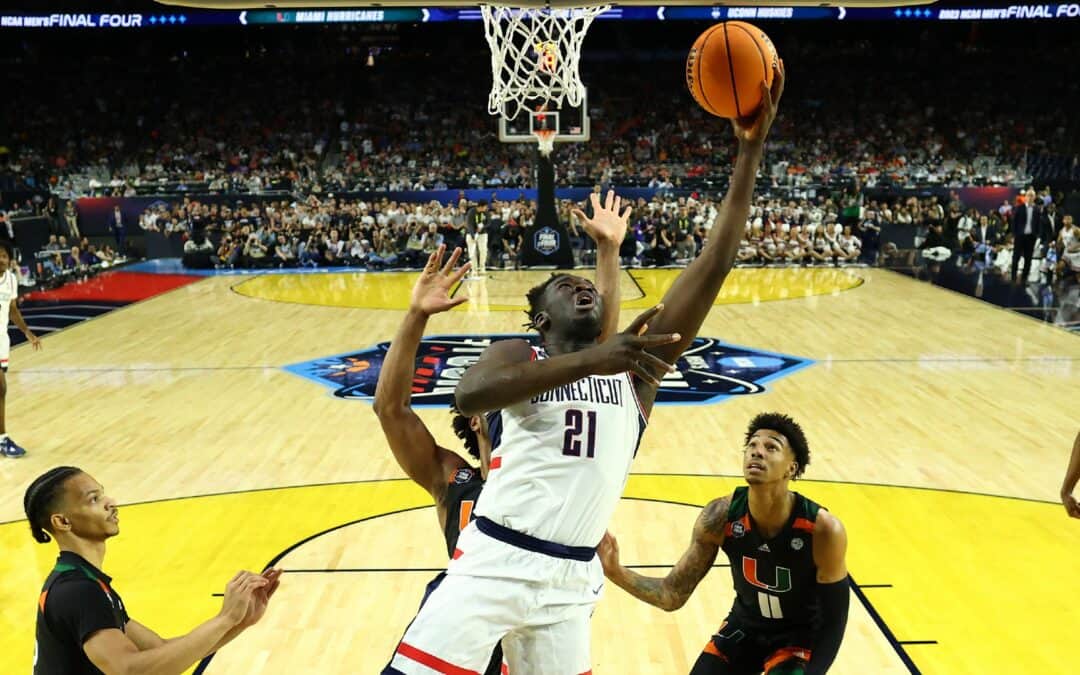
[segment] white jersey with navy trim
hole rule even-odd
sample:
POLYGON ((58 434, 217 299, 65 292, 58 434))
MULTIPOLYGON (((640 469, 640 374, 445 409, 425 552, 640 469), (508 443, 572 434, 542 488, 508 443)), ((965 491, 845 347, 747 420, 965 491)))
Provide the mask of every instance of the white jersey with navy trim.
POLYGON ((18 281, 16 276, 12 270, 8 269, 0 277, 0 318, 4 327, 4 335, 7 336, 10 319, 10 311, 11 303, 16 301, 18 296, 18 281))
MULTIPOLYGON (((646 422, 629 373, 608 376, 592 375, 488 415, 492 447, 492 464, 476 513, 506 527, 537 538, 569 546, 596 546, 600 542, 623 490, 646 422)), ((534 358, 545 359, 544 351, 534 347, 534 358)))

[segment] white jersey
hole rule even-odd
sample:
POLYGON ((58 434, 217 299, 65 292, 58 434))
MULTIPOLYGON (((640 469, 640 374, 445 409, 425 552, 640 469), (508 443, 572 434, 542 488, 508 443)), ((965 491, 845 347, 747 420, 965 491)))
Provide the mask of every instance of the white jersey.
POLYGON ((10 309, 11 303, 17 299, 18 293, 18 283, 16 275, 9 269, 4 272, 0 277, 0 318, 4 327, 4 335, 7 336, 7 329, 10 319, 10 309))
MULTIPOLYGON (((600 543, 623 489, 646 422, 629 373, 607 376, 592 375, 504 409, 488 417, 492 444, 492 463, 476 513, 506 527, 537 538, 569 546, 594 547, 600 543)), ((534 347, 535 358, 545 359, 544 351, 534 347)))

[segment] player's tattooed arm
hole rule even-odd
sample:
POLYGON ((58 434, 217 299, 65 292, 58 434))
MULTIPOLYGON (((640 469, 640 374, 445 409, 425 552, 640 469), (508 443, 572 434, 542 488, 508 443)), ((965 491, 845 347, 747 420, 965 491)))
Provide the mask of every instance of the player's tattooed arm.
POLYGON ((696 521, 690 545, 668 575, 662 578, 646 577, 624 567, 619 561, 618 542, 610 533, 606 534, 599 548, 599 552, 606 576, 614 583, 635 597, 666 611, 673 611, 682 607, 715 562, 723 539, 730 497, 723 497, 712 502, 703 509, 696 521))

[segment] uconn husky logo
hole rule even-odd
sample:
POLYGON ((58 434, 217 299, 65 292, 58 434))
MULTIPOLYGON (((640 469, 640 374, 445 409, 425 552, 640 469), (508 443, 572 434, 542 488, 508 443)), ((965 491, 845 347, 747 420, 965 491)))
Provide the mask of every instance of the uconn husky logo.
MULTIPOLYGON (((761 351, 723 343, 711 338, 698 337, 676 362, 677 370, 665 376, 657 394, 656 403, 689 405, 719 402, 729 397, 757 394, 766 391, 765 383, 791 374, 814 363, 809 359, 761 351)), ((538 345, 538 336, 532 334, 478 335, 432 336, 424 339, 419 347, 412 380, 413 405, 446 406, 452 402, 454 389, 468 367, 475 363, 486 348, 496 341, 521 338, 538 345)), ((331 388, 336 397, 372 401, 389 342, 385 342, 366 349, 285 366, 285 370, 331 388)))

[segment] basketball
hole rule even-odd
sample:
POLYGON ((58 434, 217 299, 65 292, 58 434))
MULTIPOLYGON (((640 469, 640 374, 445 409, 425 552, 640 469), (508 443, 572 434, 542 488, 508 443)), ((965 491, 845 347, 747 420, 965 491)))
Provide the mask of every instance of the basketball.
POLYGON ((741 21, 729 21, 712 26, 698 37, 688 55, 686 65, 687 85, 694 99, 702 108, 716 116, 727 118, 742 118, 754 116, 762 102, 761 81, 771 87, 778 58, 775 48, 767 35, 757 27, 741 21))

